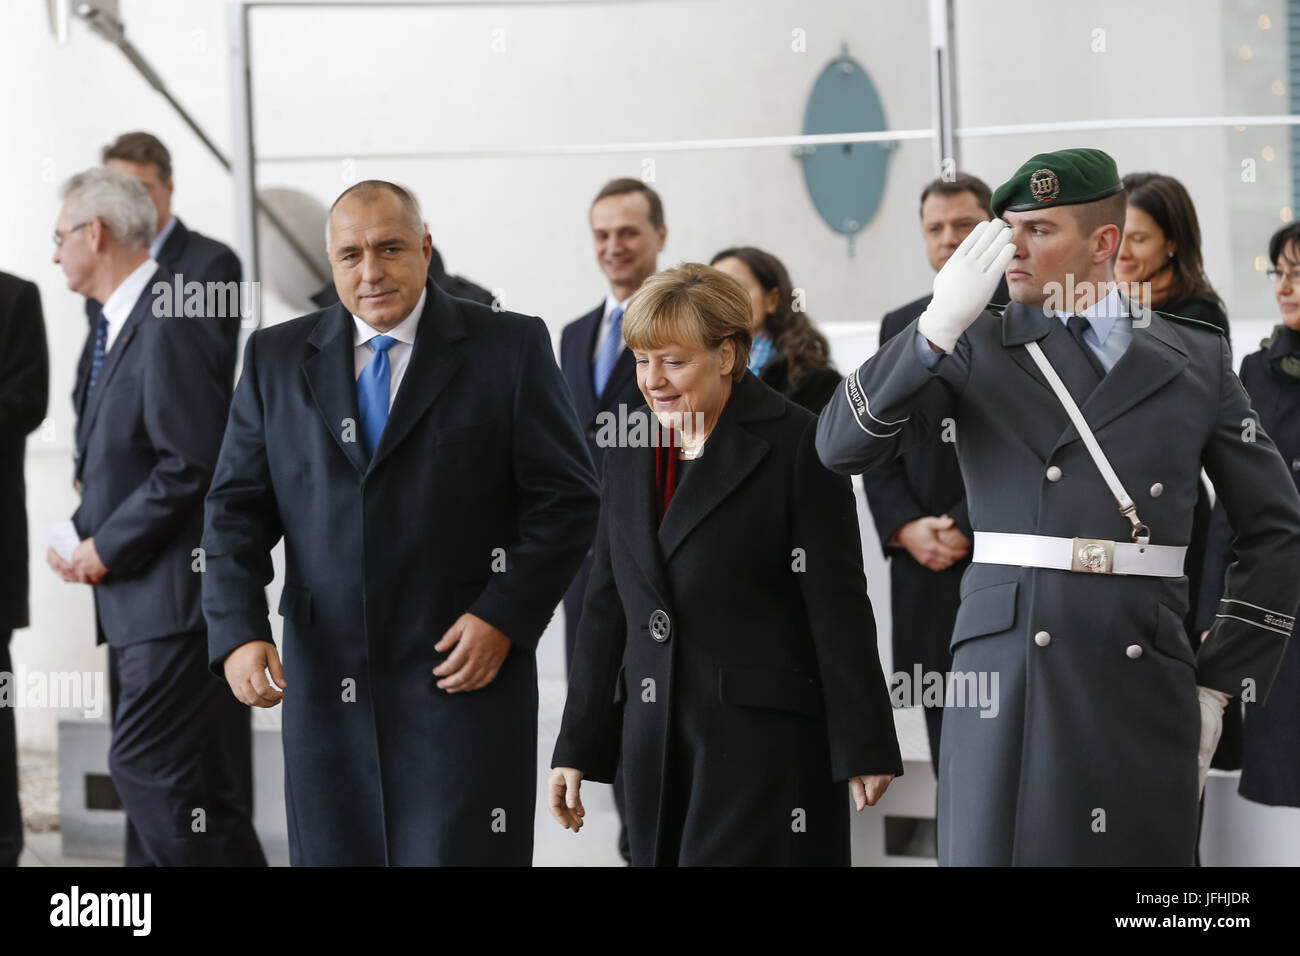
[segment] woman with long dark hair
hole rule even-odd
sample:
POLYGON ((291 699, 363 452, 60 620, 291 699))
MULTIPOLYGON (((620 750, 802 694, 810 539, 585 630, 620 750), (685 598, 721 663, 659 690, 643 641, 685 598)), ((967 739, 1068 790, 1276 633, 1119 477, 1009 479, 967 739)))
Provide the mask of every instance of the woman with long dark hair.
POLYGON ((1150 300, 1142 304, 1156 310, 1217 325, 1227 336, 1229 329, 1225 308, 1204 272, 1199 224, 1194 205, 1185 187, 1174 177, 1153 172, 1129 173, 1123 179, 1128 205, 1121 246, 1115 264, 1115 279, 1121 283, 1150 283, 1150 300))
POLYGON ((758 248, 745 246, 725 249, 715 255, 709 264, 738 280, 750 295, 753 343, 749 367, 761 380, 793 401, 816 413, 820 412, 841 382, 841 377, 831 363, 829 343, 813 324, 806 312, 796 309, 793 284, 786 268, 777 257, 758 248))

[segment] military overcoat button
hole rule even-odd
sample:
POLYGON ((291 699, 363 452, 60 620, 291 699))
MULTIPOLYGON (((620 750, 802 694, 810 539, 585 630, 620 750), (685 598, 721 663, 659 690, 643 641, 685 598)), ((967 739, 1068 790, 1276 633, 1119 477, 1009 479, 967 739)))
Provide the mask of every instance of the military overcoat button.
POLYGON ((1150 494, 1152 498, 1160 497, 1163 492, 1163 483, 1157 482, 1150 487, 1150 494))
POLYGON ((1052 465, 1046 471, 1046 479, 1053 482, 1059 481, 1062 476, 1061 470, 1058 466, 1052 465))
POLYGON ((1037 645, 1041 647, 1045 647, 1049 645, 1051 641, 1051 635, 1045 631, 1039 631, 1034 636, 1034 640, 1037 645))
POLYGON ((1143 653, 1143 649, 1140 645, 1135 644, 1127 646, 1126 653, 1129 658, 1135 660, 1141 657, 1143 653))
POLYGON ((656 609, 651 615, 649 621, 650 636, 658 643, 663 643, 667 641, 671 633, 671 622, 667 613, 661 609, 656 609))

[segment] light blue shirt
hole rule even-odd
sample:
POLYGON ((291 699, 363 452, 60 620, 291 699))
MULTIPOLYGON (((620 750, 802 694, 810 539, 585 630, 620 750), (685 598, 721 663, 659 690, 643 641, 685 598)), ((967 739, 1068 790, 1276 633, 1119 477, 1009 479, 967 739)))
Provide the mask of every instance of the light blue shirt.
MULTIPOLYGON (((1120 294, 1118 289, 1112 289, 1108 296, 1079 314, 1089 319, 1090 326, 1083 334, 1084 341, 1099 359, 1104 369, 1109 372, 1125 351, 1132 339, 1133 333, 1129 304, 1120 294)), ((937 353, 932 350, 927 339, 918 329, 914 339, 914 350, 919 361, 927 368, 933 368, 944 353, 937 353)), ((1071 313, 1054 312, 1056 316, 1063 324, 1067 324, 1071 313)))
POLYGON ((149 250, 151 259, 157 259, 161 249, 173 231, 177 223, 177 218, 173 215, 150 243, 149 250))

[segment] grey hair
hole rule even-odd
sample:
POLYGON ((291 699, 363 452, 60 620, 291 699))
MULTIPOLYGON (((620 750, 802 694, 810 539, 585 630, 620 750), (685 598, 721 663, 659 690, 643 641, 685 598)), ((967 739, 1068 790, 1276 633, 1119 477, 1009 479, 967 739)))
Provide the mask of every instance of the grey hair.
POLYGON ((133 178, 106 167, 95 167, 74 175, 61 186, 60 193, 68 216, 75 224, 99 218, 122 246, 130 248, 147 247, 154 237, 158 214, 143 185, 133 178))
POLYGON ((376 200, 381 192, 388 192, 398 197, 402 204, 408 224, 421 238, 427 230, 418 201, 412 191, 394 183, 381 180, 366 180, 357 183, 342 192, 334 201, 330 208, 325 228, 326 248, 328 254, 332 249, 332 241, 330 223, 334 209, 343 199, 351 195, 363 201, 369 202, 376 200))

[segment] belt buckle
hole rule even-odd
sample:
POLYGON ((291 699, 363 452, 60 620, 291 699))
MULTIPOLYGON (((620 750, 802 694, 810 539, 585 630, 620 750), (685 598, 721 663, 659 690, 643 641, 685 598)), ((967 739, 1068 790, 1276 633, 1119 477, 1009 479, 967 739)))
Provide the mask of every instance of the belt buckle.
POLYGON ((1114 542, 1110 540, 1074 537, 1072 541, 1071 557, 1072 561, 1070 570, 1088 573, 1113 573, 1113 560, 1114 542))

